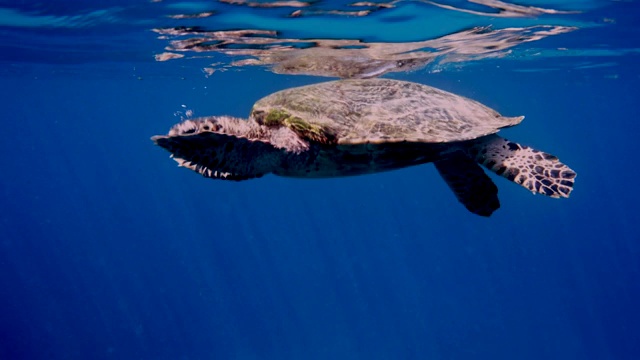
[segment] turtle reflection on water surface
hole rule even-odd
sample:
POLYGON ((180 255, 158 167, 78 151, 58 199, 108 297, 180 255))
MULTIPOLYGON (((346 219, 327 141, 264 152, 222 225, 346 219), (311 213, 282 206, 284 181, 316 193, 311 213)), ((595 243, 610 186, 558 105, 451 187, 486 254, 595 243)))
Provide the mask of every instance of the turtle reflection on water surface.
POLYGON ((458 199, 470 212, 489 217, 499 206, 496 186, 480 165, 532 191, 555 198, 568 197, 572 190, 576 173, 552 155, 505 139, 495 134, 499 129, 519 124, 524 117, 504 117, 495 111, 473 100, 421 84, 387 79, 358 79, 333 81, 278 91, 256 102, 248 120, 226 116, 214 116, 187 120, 172 127, 168 134, 151 138, 155 143, 169 151, 180 166, 186 167, 212 179, 243 180, 259 177, 270 173, 281 176, 303 178, 322 178, 369 174, 432 162, 458 199))

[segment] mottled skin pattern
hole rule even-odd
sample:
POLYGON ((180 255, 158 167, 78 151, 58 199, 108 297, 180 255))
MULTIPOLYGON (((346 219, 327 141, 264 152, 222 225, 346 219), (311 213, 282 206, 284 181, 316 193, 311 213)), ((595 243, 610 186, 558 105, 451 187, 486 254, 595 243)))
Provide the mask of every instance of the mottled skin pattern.
POLYGON ((488 217, 500 206, 495 185, 479 165, 532 191, 555 198, 568 197, 572 190, 576 174, 554 156, 513 142, 494 134, 499 128, 519 123, 523 117, 508 118, 474 101, 422 85, 392 80, 343 80, 287 90, 273 94, 257 102, 248 120, 224 116, 210 117, 188 120, 174 126, 166 136, 153 136, 154 142, 169 151, 178 164, 214 179, 244 180, 272 173, 280 176, 304 178, 320 178, 369 174, 432 162, 459 200, 470 212, 488 217))

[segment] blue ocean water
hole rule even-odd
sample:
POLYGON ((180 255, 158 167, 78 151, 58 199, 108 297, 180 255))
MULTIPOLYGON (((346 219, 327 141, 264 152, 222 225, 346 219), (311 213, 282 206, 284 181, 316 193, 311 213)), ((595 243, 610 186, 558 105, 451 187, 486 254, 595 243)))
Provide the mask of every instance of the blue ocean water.
POLYGON ((0 1, 0 80, 3 113, 0 170, 0 359, 640 359, 640 248, 638 179, 640 74, 640 6, 637 1, 576 0, 572 1, 524 0, 515 4, 497 1, 394 1, 383 5, 325 1, 303 2, 106 1, 0 1), (377 58, 386 77, 424 83, 481 101, 509 116, 527 115, 522 125, 501 131, 505 136, 555 154, 579 173, 570 199, 547 199, 491 174, 498 186, 502 207, 488 219, 465 211, 431 165, 366 176, 319 180, 299 180, 270 176, 246 182, 213 181, 175 165, 166 152, 148 140, 186 117, 219 114, 246 117, 254 101, 276 90, 337 78, 328 68, 310 75, 294 66, 277 66, 311 49, 322 55, 340 49, 330 60, 377 58), (408 71, 395 67, 409 55, 419 64, 408 71), (377 49, 343 57, 346 50, 377 49), (250 30, 248 37, 228 31, 250 30))

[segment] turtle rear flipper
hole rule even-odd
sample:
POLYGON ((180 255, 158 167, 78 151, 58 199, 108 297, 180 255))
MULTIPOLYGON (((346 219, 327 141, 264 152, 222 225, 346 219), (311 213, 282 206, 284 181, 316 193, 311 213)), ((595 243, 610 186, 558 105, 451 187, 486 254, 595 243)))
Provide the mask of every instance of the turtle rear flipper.
POLYGON ((497 196, 498 188, 480 166, 472 159, 462 152, 456 152, 442 159, 435 162, 435 165, 440 174, 454 193, 459 201, 471 212, 475 214, 488 217, 501 206, 497 196))
POLYGON ((496 135, 491 135, 475 140, 471 153, 475 156, 477 161, 497 174, 525 187, 534 193, 539 193, 554 198, 568 197, 573 189, 576 173, 556 157, 552 155, 508 140, 496 135))
POLYGON ((277 148, 267 142, 249 139, 237 136, 208 132, 202 132, 187 135, 165 136, 155 136, 151 139, 158 145, 170 152, 172 157, 180 166, 188 168, 210 178, 240 181, 260 177, 271 172, 279 166, 283 155, 283 150, 277 148))

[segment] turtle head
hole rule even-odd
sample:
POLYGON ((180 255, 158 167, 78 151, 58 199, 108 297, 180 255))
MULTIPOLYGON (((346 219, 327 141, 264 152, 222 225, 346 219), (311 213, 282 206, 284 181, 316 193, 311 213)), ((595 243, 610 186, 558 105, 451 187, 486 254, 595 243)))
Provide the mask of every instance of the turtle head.
POLYGON ((273 145, 268 129, 252 121, 226 116, 215 116, 187 120, 172 127, 166 135, 160 135, 150 138, 158 145, 171 153, 171 157, 181 166, 188 168, 210 178, 233 180, 243 180, 260 176, 272 172, 282 160, 284 152, 273 145))
POLYGON ((255 122, 229 116, 212 116, 186 120, 173 126, 169 131, 167 137, 173 137, 186 136, 204 133, 210 133, 251 138, 252 139, 260 139, 260 128, 255 122))

